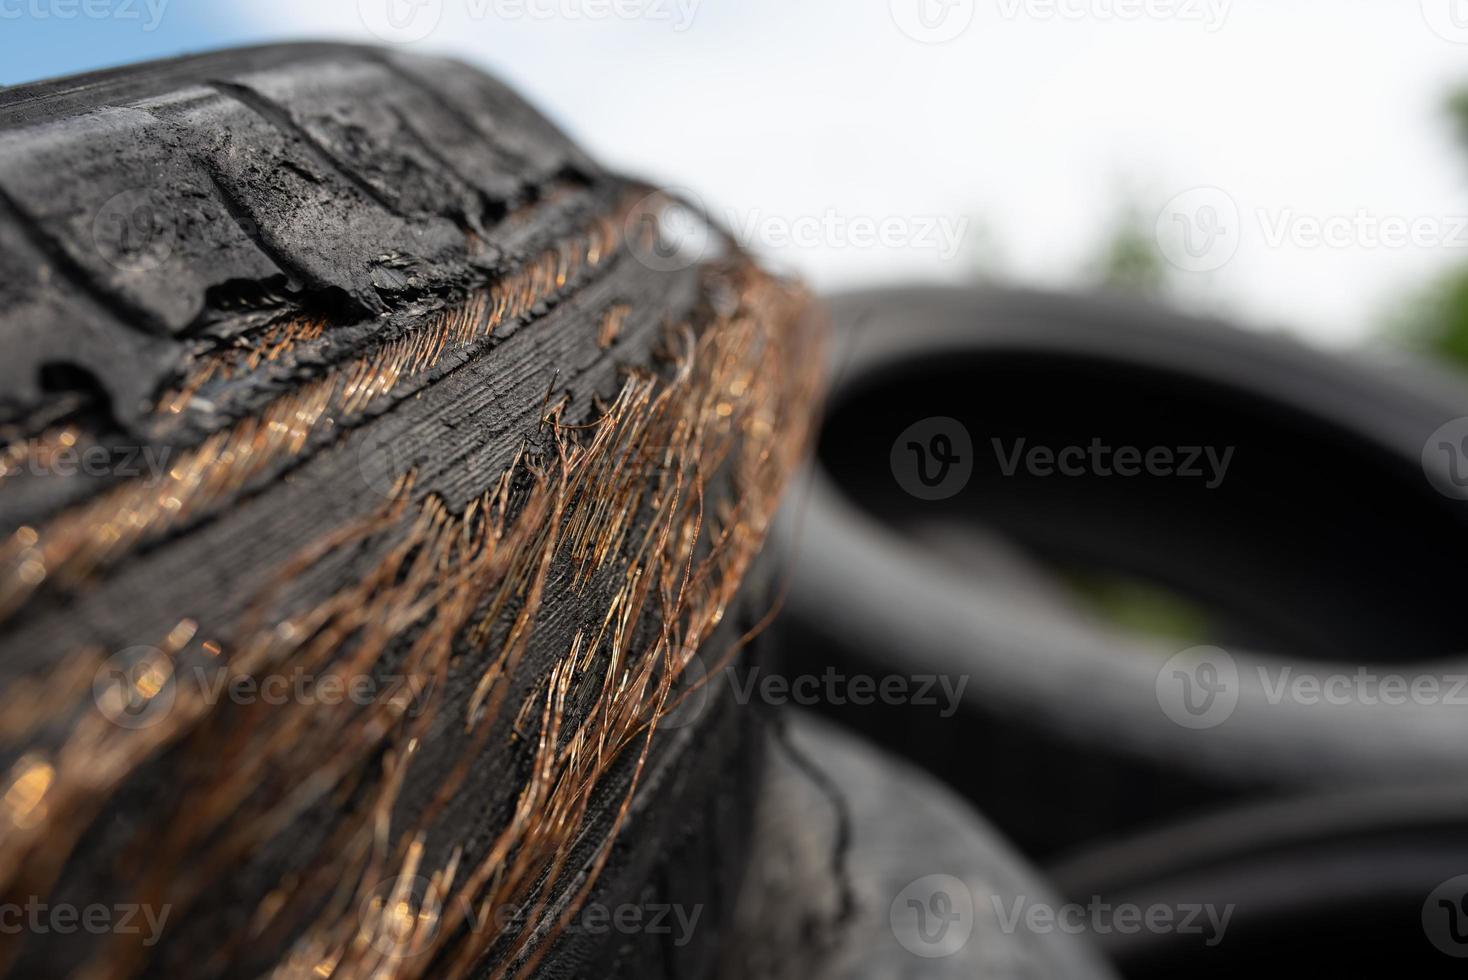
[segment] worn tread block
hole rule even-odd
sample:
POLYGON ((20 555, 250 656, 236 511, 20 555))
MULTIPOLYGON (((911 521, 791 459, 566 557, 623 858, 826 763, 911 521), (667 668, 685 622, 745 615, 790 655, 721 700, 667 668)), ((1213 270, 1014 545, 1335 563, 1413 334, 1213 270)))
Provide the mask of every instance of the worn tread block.
POLYGON ((392 214, 289 133, 232 94, 194 102, 186 128, 209 137, 199 151, 230 210, 246 227, 252 227, 271 253, 305 281, 300 285, 315 291, 339 290, 349 296, 360 313, 376 313, 385 310, 393 293, 434 288, 467 276, 465 238, 452 223, 436 217, 414 222, 392 214))
POLYGON ((477 131, 486 135, 507 151, 517 155, 531 180, 543 181, 569 171, 589 178, 597 173, 596 165, 552 123, 506 85, 490 76, 467 70, 458 62, 393 52, 382 57, 407 79, 413 80, 442 95, 445 107, 471 121, 477 131))
POLYGON ((482 235, 523 189, 526 177, 517 160, 462 126, 422 89, 405 83, 381 63, 330 61, 271 72, 251 72, 231 76, 229 80, 274 102, 306 133, 399 214, 419 218, 437 216, 459 221, 482 235), (361 99, 363 90, 375 93, 373 98, 361 99))
POLYGON ((153 332, 176 334, 193 322, 203 308, 206 290, 227 278, 267 279, 282 272, 230 219, 209 180, 186 148, 191 136, 143 107, 106 107, 79 117, 68 117, 31 129, 0 133, 0 188, 41 234, 68 258, 88 283, 74 283, 153 332))
POLYGON ((140 403, 151 387, 150 379, 159 376, 175 358, 172 344, 137 331, 119 330, 109 313, 80 290, 69 287, 67 276, 30 241, 21 222, 11 218, 0 200, 0 338, 8 355, 0 358, 0 422, 5 421, 5 404, 36 404, 43 400, 42 369, 51 364, 70 364, 84 371, 103 388, 122 414, 140 403))
POLYGON ((284 313, 293 307, 374 318, 426 293, 454 293, 499 271, 524 232, 506 217, 566 182, 604 188, 611 180, 518 96, 462 64, 396 56, 354 46, 313 44, 224 52, 0 90, 0 220, 8 241, 23 237, 45 262, 11 252, 0 288, 0 340, 11 352, 0 394, 0 422, 38 412, 48 399, 36 380, 40 366, 57 353, 86 371, 115 357, 132 370, 102 383, 114 418, 133 423, 183 361, 187 346, 144 346, 132 334, 178 337, 224 330, 236 296, 261 297, 284 313), (95 308, 90 315, 36 317, 35 310, 68 306, 67 298, 37 300, 47 291, 85 296, 95 308), (44 320, 51 332, 40 338, 34 325, 44 320))

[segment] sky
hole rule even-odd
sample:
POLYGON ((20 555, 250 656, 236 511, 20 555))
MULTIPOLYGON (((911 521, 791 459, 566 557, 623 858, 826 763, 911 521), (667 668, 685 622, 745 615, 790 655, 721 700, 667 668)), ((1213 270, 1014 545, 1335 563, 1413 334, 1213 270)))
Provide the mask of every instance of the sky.
POLYGON ((0 84, 235 44, 326 37, 460 56, 509 80, 603 161, 680 189, 732 228, 738 239, 827 291, 909 281, 972 282, 987 278, 1065 289, 1080 284, 1123 213, 1130 213, 1168 259, 1176 302, 1336 346, 1368 340, 1436 271, 1468 262, 1468 153, 1459 153, 1442 109, 1447 92, 1468 81, 1468 0, 255 0, 233 4, 194 0, 0 0, 0 84))

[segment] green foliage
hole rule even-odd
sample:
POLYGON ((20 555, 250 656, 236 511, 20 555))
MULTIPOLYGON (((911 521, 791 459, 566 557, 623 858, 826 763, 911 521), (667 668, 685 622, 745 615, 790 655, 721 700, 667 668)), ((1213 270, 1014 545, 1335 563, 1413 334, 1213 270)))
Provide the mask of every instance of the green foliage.
POLYGON ((1063 578, 1088 611, 1125 632, 1143 635, 1177 644, 1196 645, 1208 642, 1217 635, 1217 627, 1204 606, 1165 587, 1118 572, 1074 569, 1063 573, 1063 578))
MULTIPOLYGON (((1387 326, 1390 335, 1408 346, 1461 367, 1468 368, 1468 264, 1448 271, 1410 297, 1404 307, 1387 326)), ((1461 148, 1468 155, 1468 87, 1452 93, 1445 102, 1445 109, 1461 148)))
POLYGON ((1145 223, 1137 207, 1128 207, 1121 212, 1091 268, 1092 275, 1101 285, 1123 291, 1147 295, 1159 295, 1166 291, 1169 284, 1169 267, 1160 251, 1151 227, 1145 223))
POLYGON ((1468 87, 1452 93, 1446 101, 1445 107, 1455 129, 1455 134, 1461 146, 1468 152, 1468 87))
POLYGON ((1399 342, 1434 357, 1468 368, 1468 266, 1448 271, 1409 300, 1405 309, 1389 327, 1390 332, 1399 342))

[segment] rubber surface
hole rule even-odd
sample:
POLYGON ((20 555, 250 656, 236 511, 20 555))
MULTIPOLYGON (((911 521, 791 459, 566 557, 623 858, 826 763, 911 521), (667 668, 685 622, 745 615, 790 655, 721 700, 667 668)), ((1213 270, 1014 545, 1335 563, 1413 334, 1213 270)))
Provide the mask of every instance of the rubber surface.
POLYGON ((944 786, 866 742, 800 711, 782 712, 771 742, 768 783, 761 795, 756 848, 723 976, 731 980, 811 980, 915 978, 966 980, 1107 980, 1113 975, 1086 940, 1065 931, 1028 925, 1033 909, 1059 910, 1057 896, 990 826, 944 786))
POLYGON ((1464 929, 1468 895, 1468 792, 1459 784, 1377 790, 1371 788, 1223 810, 1203 818, 1114 842, 1074 857, 1053 868, 1057 888, 1079 902, 1098 897, 1109 904, 1200 906, 1229 910, 1227 929, 1215 936, 1166 932, 1110 932, 1092 938, 1127 977, 1235 977, 1247 972, 1278 976, 1313 971, 1329 975, 1443 977, 1462 975, 1462 958, 1468 955, 1468 933, 1464 929))
MULTIPOLYGON (((253 977, 274 968, 305 974, 380 938, 356 927, 415 929, 373 882, 399 868, 419 886, 488 858, 499 832, 548 813, 558 864, 533 869, 524 887, 539 898, 512 913, 530 920, 577 904, 685 903, 708 907, 686 947, 643 936, 529 928, 526 944, 455 934, 394 974, 698 977, 710 970, 749 830, 759 766, 755 717, 716 706, 683 729, 661 733, 645 754, 631 722, 592 753, 600 777, 565 811, 528 803, 552 721, 593 733, 600 671, 613 674, 595 633, 623 609, 628 644, 654 644, 668 624, 617 603, 666 494, 610 523, 614 500, 579 526, 601 528, 591 556, 552 552, 499 567, 493 548, 525 548, 576 504, 553 491, 570 444, 590 443, 602 417, 650 410, 627 399, 633 381, 671 387, 698 375, 678 366, 689 340, 746 313, 729 282, 751 274, 741 258, 711 249, 705 263, 660 261, 637 247, 652 190, 606 173, 510 90, 454 61, 323 44, 222 52, 0 91, 0 892, 55 902, 139 904, 171 910, 163 935, 0 937, 13 976, 66 976, 89 963, 98 976, 253 977), (243 657, 242 674, 257 672, 284 646, 315 672, 366 678, 385 694, 354 714, 348 707, 211 701, 182 687, 186 672, 243 657), (470 575, 508 575, 517 588, 487 613, 470 575), (600 844, 619 825, 627 834, 610 852, 600 844)), ((768 600, 757 593, 714 633, 686 640, 736 648, 768 600)), ((421 929, 426 944, 452 933, 476 931, 453 907, 421 929)), ((710 475, 701 492, 712 512, 747 473, 710 475)), ((717 523, 688 521, 690 554, 717 523)))

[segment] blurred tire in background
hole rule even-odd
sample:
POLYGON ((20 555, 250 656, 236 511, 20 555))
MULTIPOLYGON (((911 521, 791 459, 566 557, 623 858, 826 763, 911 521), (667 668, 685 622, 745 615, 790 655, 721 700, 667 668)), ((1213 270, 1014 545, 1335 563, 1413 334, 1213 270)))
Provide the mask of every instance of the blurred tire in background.
POLYGON ((1231 809, 1108 845, 1052 868, 1057 887, 1077 903, 1099 899, 1111 905, 1229 908, 1226 941, 1215 942, 1179 932, 1147 931, 1094 933, 1093 938, 1130 980, 1181 976, 1219 978, 1247 975, 1291 975, 1461 977, 1468 944, 1468 787, 1460 785, 1433 788, 1360 790, 1231 809))
POLYGON ((1109 297, 1070 297, 1001 290, 912 289, 844 296, 833 303, 840 335, 828 414, 810 481, 787 510, 785 545, 795 569, 781 628, 788 673, 907 678, 902 697, 820 698, 818 707, 935 772, 966 795, 1028 854, 1042 859, 1226 801, 1327 787, 1423 781, 1468 770, 1466 692, 1455 689, 1468 639, 1457 574, 1468 538, 1452 424, 1468 412, 1462 391, 1425 371, 1388 375, 1286 341, 1109 297), (916 697, 922 678, 946 679, 955 703, 916 697))

